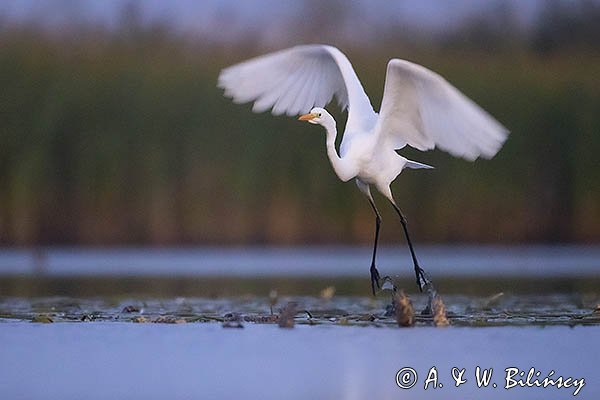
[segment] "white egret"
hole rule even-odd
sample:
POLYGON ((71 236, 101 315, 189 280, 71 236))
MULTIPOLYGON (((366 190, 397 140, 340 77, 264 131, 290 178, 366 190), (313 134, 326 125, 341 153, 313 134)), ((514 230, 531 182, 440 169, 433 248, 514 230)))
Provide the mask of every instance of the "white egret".
POLYGON ((388 199, 399 216, 411 254, 418 286, 421 291, 432 284, 419 264, 408 232, 407 221, 393 197, 390 185, 404 168, 433 168, 427 165, 406 159, 396 152, 407 145, 422 151, 438 148, 456 156, 472 161, 479 157, 490 158, 497 153, 506 139, 508 130, 439 75, 425 67, 400 59, 389 60, 383 98, 379 114, 375 111, 347 57, 337 48, 325 45, 302 45, 254 58, 224 69, 219 76, 218 86, 237 103, 254 102, 253 112, 263 112, 271 109, 274 115, 286 114, 292 116, 311 111, 298 119, 325 127, 327 155, 336 174, 344 182, 354 178, 358 187, 367 197, 375 214, 375 236, 370 270, 372 291, 375 295, 375 286, 380 287, 380 275, 376 267, 376 254, 381 218, 370 191, 371 184, 388 199), (335 120, 324 108, 335 96, 342 110, 348 109, 347 123, 338 155, 335 145, 337 133, 335 120))

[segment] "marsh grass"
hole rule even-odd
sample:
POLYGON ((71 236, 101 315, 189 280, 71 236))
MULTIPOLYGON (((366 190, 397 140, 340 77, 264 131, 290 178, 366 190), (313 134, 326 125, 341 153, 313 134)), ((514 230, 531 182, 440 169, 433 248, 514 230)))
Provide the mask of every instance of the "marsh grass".
MULTIPOLYGON (((83 32, 66 40, 27 26, 0 30, 0 66, 2 126, 0 137, 0 244, 69 243, 73 244, 290 243, 365 243, 371 240, 373 219, 369 207, 355 189, 337 182, 329 167, 321 132, 286 118, 251 114, 249 106, 234 105, 215 87, 219 69, 265 50, 252 45, 227 47, 205 44, 159 29, 83 32)), ((600 239, 600 194, 596 152, 600 147, 600 84, 597 78, 600 59, 594 51, 569 48, 541 54, 532 51, 488 52, 475 49, 415 45, 409 59, 433 67, 505 124, 513 132, 502 151, 492 161, 468 163, 437 152, 421 153, 404 148, 402 154, 438 167, 433 173, 405 172, 393 187, 417 238, 422 241, 591 241, 600 239)), ((409 56, 384 43, 381 47, 346 48, 376 108, 382 92, 384 64, 390 56, 409 56)), ((398 241, 398 226, 384 223, 382 242, 398 241)), ((382 206, 385 220, 394 221, 391 211, 382 206)), ((331 107, 343 128, 343 115, 331 107)))

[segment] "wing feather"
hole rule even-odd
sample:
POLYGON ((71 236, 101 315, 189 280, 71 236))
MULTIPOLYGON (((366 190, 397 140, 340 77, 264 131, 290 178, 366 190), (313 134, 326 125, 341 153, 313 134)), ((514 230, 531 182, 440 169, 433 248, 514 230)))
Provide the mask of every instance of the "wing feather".
POLYGON ((286 114, 291 116, 307 112, 314 107, 325 107, 335 96, 341 108, 349 111, 348 124, 364 129, 373 127, 376 115, 366 94, 347 57, 335 47, 324 45, 302 45, 257 57, 224 69, 219 76, 218 86, 225 90, 225 95, 232 98, 237 103, 244 103, 254 101, 253 111, 262 112, 271 109, 274 114, 286 114))
POLYGON ((437 147, 453 155, 470 160, 480 157, 491 158, 498 152, 508 135, 509 131, 481 108, 438 74, 419 65, 401 59, 392 59, 388 64, 384 95, 376 130, 380 140, 384 140, 396 149, 401 148, 406 144, 423 151, 437 147))
POLYGON ((307 70, 301 90, 299 91, 294 103, 293 104, 290 112, 294 114, 299 114, 306 110, 310 110, 311 106, 309 101, 311 90, 316 89, 313 85, 315 80, 315 76, 318 72, 315 61, 313 60, 310 66, 307 70))
POLYGON ((302 86, 306 82, 304 82, 307 63, 303 63, 299 65, 298 69, 291 74, 286 81, 285 86, 282 86, 279 97, 273 108, 273 114, 278 115, 286 113, 290 115, 295 115, 292 108, 292 105, 297 98, 302 86))

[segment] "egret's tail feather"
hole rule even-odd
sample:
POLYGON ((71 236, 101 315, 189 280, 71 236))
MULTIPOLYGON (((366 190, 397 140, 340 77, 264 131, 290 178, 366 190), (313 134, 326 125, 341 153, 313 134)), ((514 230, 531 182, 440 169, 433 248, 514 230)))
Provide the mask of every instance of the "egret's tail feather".
POLYGON ((434 169, 434 167, 429 165, 425 164, 410 160, 407 160, 405 166, 405 168, 418 169, 434 169))

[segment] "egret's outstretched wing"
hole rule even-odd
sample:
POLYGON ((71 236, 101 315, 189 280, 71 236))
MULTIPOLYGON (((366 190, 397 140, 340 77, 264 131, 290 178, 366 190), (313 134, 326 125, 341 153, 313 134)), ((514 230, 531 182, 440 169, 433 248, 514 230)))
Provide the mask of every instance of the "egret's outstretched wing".
POLYGON ((491 158, 499 151, 507 136, 508 130, 482 109, 439 75, 419 65, 401 59, 393 59, 388 63, 384 94, 375 134, 395 148, 400 148, 407 144, 420 150, 429 150, 437 147, 455 156, 462 157, 468 160, 473 160, 479 157, 491 158))
POLYGON ((307 112, 314 107, 324 107, 335 96, 342 109, 349 108, 349 118, 359 121, 365 118, 373 119, 375 114, 360 82, 346 56, 335 47, 323 45, 302 45, 258 57, 224 69, 219 76, 218 86, 225 89, 225 95, 231 97, 238 103, 254 101, 253 112, 262 112, 272 109, 273 114, 278 115, 285 113, 291 116, 307 112))

